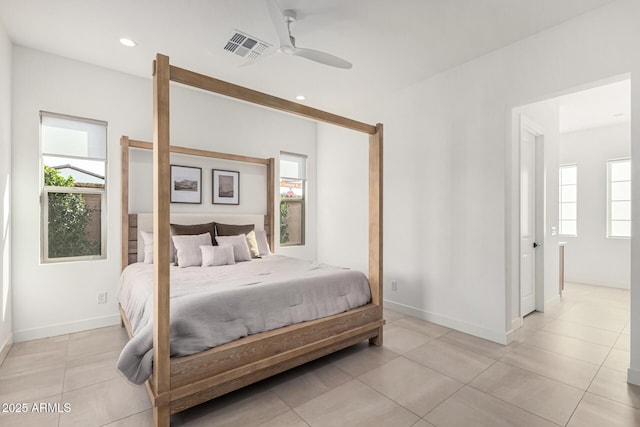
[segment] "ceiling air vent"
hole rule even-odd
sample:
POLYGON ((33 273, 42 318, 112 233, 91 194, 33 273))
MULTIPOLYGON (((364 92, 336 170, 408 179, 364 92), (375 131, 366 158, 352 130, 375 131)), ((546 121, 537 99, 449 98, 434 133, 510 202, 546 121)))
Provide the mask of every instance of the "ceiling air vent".
POLYGON ((234 30, 234 33, 224 47, 224 49, 241 57, 251 59, 256 59, 264 53, 272 45, 248 34, 238 30, 234 30))

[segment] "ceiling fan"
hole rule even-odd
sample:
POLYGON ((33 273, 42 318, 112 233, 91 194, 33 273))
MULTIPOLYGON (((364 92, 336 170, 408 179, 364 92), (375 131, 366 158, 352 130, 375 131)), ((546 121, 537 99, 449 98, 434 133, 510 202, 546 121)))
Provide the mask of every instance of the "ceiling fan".
POLYGON ((306 48, 297 47, 295 43, 295 39, 291 34, 291 24, 296 21, 296 10, 286 10, 282 11, 278 5, 276 0, 266 0, 269 11, 272 21, 280 42, 280 52, 295 56, 299 56, 326 65, 339 68, 348 69, 352 68, 352 64, 346 60, 324 52, 306 48))

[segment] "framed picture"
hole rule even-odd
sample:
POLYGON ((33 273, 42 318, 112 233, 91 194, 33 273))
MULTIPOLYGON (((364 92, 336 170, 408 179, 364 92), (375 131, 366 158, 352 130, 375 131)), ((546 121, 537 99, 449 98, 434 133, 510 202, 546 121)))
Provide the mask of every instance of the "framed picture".
POLYGON ((171 188, 170 199, 171 203, 187 203, 200 204, 201 202, 202 188, 202 169, 197 167, 171 165, 171 188))
POLYGON ((212 202, 214 204, 226 204, 239 205, 239 171, 234 171, 220 170, 212 169, 212 176, 213 183, 212 187, 213 191, 212 202))

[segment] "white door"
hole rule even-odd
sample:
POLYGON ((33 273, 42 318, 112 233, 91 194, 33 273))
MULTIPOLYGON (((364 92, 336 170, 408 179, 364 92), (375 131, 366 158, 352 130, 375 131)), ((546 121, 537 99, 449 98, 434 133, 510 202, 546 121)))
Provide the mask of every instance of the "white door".
POLYGON ((536 187, 535 182, 536 136, 525 128, 521 132, 521 166, 520 210, 521 214, 520 229, 520 282, 521 316, 525 316, 535 310, 535 283, 536 258, 535 249, 537 245, 535 239, 536 234, 535 225, 536 221, 535 214, 536 187))

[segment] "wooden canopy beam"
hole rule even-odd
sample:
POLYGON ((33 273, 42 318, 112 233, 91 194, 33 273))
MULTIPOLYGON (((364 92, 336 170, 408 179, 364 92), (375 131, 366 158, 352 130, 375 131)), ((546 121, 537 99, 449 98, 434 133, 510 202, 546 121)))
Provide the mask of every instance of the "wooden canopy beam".
POLYGON ((323 122, 374 135, 377 131, 376 127, 371 125, 320 110, 240 86, 191 71, 174 66, 170 66, 170 79, 175 82, 198 88, 230 97, 255 104, 264 106, 323 122))

